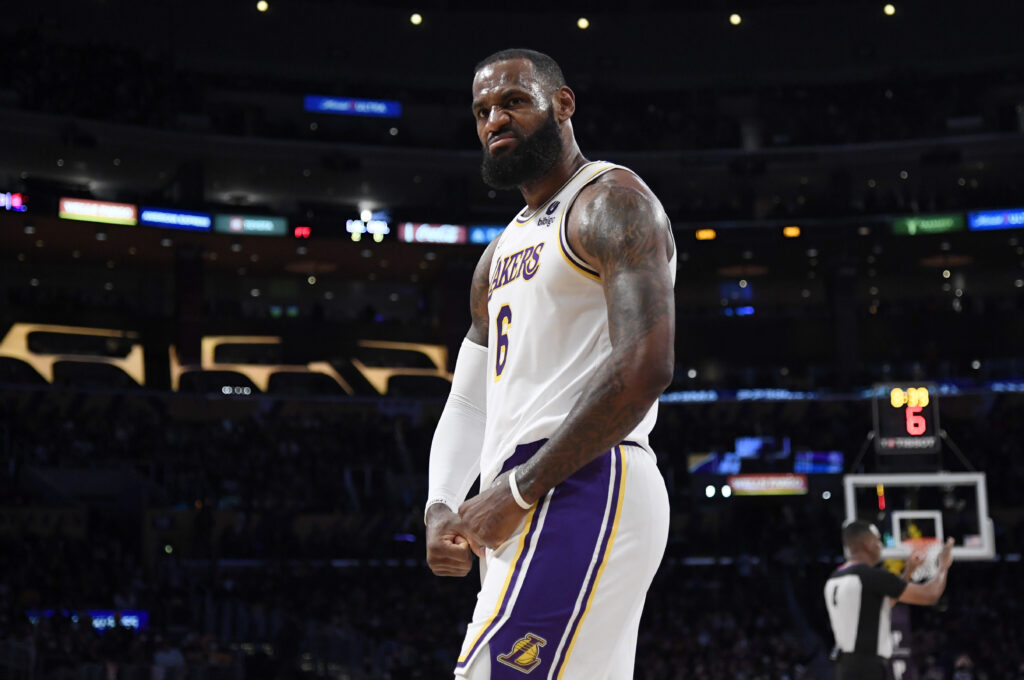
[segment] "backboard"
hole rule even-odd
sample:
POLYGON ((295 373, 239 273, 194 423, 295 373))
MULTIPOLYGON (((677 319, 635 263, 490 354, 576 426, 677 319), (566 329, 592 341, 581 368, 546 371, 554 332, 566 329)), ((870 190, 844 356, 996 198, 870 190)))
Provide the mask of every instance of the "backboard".
POLYGON ((941 541, 948 537, 954 538, 953 559, 970 560, 990 560, 995 554, 994 530, 989 514, 984 473, 938 473, 904 474, 853 474, 844 476, 846 521, 858 519, 873 522, 883 535, 883 559, 904 559, 911 553, 907 540, 935 538, 941 541))

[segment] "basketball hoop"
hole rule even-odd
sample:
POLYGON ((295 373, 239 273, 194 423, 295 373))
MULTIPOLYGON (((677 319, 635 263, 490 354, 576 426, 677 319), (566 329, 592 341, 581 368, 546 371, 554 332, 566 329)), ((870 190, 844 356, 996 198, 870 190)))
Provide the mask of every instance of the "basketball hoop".
POLYGON ((909 547, 911 554, 919 553, 925 556, 924 562, 911 575, 911 579, 916 582, 930 580, 938 574, 939 568, 939 557, 943 547, 942 541, 935 537, 903 538, 903 545, 909 547))

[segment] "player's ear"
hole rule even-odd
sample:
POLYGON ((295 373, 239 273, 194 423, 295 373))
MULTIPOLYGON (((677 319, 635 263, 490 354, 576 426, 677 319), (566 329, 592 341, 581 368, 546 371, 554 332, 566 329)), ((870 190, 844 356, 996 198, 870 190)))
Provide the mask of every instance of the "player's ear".
POLYGON ((869 552, 876 546, 877 537, 870 533, 865 533, 860 537, 859 541, 861 549, 869 552))
POLYGON ((553 102, 555 109, 555 116, 558 123, 562 123, 571 118, 575 111, 575 93, 567 86, 562 86, 555 91, 552 96, 553 102))

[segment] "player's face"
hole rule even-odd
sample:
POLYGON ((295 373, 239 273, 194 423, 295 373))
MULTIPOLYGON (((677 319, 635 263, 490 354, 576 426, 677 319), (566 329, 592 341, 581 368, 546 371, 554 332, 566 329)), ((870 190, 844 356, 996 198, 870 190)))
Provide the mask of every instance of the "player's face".
POLYGON ((561 155, 563 144, 551 97, 539 79, 535 77, 533 64, 524 58, 495 63, 483 68, 475 76, 473 86, 473 113, 476 120, 477 133, 483 148, 482 173, 485 182, 495 188, 510 189, 541 177, 553 167, 561 155))

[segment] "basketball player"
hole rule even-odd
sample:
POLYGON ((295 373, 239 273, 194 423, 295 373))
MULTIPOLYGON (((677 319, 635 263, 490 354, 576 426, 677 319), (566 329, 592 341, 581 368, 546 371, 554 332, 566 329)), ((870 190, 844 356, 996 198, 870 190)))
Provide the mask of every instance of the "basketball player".
POLYGON ((938 573, 925 584, 908 583, 906 579, 923 563, 923 557, 918 554, 911 555, 902 579, 881 567, 883 545, 878 529, 868 522, 857 520, 845 526, 841 535, 849 559, 830 576, 825 586, 824 594, 838 653, 835 680, 884 680, 886 676, 886 662, 893 652, 891 628, 891 605, 896 602, 933 606, 945 590, 947 572, 952 562, 952 538, 947 540, 938 557, 938 573))
POLYGON ((451 392, 432 441, 427 516, 427 561, 437 575, 462 576, 470 571, 473 552, 481 558, 481 589, 454 674, 474 680, 533 677, 572 680, 632 679, 638 627, 646 593, 665 550, 668 525, 668 497, 647 438, 657 416, 657 400, 673 376, 675 247, 668 218, 656 196, 632 171, 608 162, 589 162, 578 149, 572 125, 576 97, 551 57, 529 50, 504 50, 478 64, 473 82, 472 110, 483 151, 483 181, 498 189, 518 188, 527 204, 485 251, 474 273, 471 291, 472 322, 457 359, 451 392), (462 502, 478 474, 482 493, 462 502))

